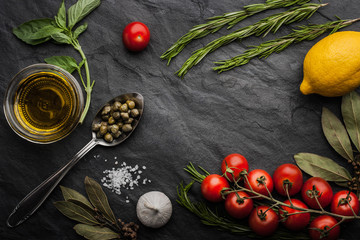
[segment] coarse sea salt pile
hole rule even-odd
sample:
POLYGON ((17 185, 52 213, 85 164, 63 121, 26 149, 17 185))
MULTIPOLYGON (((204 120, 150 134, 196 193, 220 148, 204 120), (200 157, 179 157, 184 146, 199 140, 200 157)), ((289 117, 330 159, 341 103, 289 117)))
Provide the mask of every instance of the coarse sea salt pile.
MULTIPOLYGON (((122 193, 122 189, 132 190, 140 184, 144 184, 151 183, 151 180, 146 178, 142 179, 141 175, 146 168, 146 166, 140 166, 136 164, 135 166, 129 166, 124 162, 117 168, 113 167, 112 169, 104 170, 103 173, 107 175, 101 179, 103 186, 109 189, 113 192, 119 195, 122 193)), ((115 165, 119 165, 118 161, 115 161, 115 165)), ((129 200, 127 195, 126 200, 128 204, 129 200)), ((99 158, 98 154, 96 157, 94 158, 99 158)), ((105 163, 109 160, 105 159, 105 163)), ((116 156, 114 159, 117 160, 116 156)))

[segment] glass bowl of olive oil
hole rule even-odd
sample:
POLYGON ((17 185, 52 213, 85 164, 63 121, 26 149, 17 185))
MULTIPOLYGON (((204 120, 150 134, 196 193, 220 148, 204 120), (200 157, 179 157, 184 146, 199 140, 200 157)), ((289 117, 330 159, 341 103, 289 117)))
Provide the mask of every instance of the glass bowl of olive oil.
POLYGON ((34 64, 23 69, 13 77, 6 92, 3 106, 6 118, 10 126, 18 135, 27 140, 36 143, 52 143, 64 138, 74 130, 78 123, 84 107, 84 100, 81 87, 78 82, 70 73, 59 67, 48 64, 34 64))

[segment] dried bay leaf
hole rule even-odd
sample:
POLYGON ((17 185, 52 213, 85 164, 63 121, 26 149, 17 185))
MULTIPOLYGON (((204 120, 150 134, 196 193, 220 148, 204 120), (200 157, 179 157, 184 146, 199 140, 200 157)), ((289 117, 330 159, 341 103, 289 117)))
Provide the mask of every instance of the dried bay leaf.
POLYGON ((344 122, 348 133, 353 143, 359 152, 360 150, 360 96, 354 91, 353 91, 342 97, 342 102, 341 109, 344 122))
POLYGON ((108 200, 106 195, 103 191, 100 185, 96 181, 91 178, 86 176, 85 179, 85 188, 88 195, 88 197, 92 205, 104 214, 104 217, 110 221, 115 223, 117 222, 115 217, 109 205, 108 200))
POLYGON ((92 225, 100 224, 95 218, 92 214, 92 213, 70 201, 57 201, 59 202, 54 202, 55 207, 63 214, 67 217, 71 219, 85 224, 92 225))
POLYGON ((92 209, 94 209, 94 208, 86 197, 80 193, 75 190, 62 186, 60 186, 64 199, 64 200, 69 201, 67 200, 73 199, 79 201, 83 203, 92 209))
POLYGON ((323 106, 322 117, 321 116, 322 127, 323 131, 326 138, 329 143, 334 149, 337 152, 343 157, 348 160, 353 160, 354 158, 351 143, 349 137, 345 128, 341 122, 331 111, 324 107, 323 106))
POLYGON ((74 226, 74 229, 77 233, 78 234, 90 240, 108 240, 118 238, 120 238, 119 234, 116 233, 110 229, 105 227, 95 226, 91 226, 83 224, 78 224, 74 226))
POLYGON ((302 170, 312 176, 316 177, 320 177, 328 181, 332 181, 340 183, 346 182, 351 180, 351 175, 346 169, 330 159, 316 154, 308 153, 299 153, 294 156, 294 158, 297 164, 302 170))

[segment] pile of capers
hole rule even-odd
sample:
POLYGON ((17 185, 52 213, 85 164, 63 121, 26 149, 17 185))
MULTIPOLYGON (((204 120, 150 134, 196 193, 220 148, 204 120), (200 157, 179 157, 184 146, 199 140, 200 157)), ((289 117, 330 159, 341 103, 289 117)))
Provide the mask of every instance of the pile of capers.
POLYGON ((123 134, 130 133, 133 129, 133 125, 139 116, 139 111, 136 107, 135 101, 131 100, 127 100, 126 102, 122 103, 118 101, 113 102, 112 105, 107 105, 102 109, 101 116, 101 122, 95 123, 93 124, 92 129, 96 134, 97 138, 102 138, 108 142, 112 142, 113 140, 118 138, 123 134))

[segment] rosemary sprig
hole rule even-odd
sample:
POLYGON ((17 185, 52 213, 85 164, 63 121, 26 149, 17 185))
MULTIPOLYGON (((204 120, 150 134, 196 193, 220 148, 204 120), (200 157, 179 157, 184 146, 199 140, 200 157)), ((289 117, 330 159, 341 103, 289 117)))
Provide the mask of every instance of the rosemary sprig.
POLYGON ((311 0, 267 0, 266 3, 260 4, 254 4, 248 5, 243 7, 243 10, 234 12, 226 13, 220 16, 215 16, 208 19, 208 22, 195 26, 187 33, 177 40, 166 52, 161 55, 160 59, 168 59, 167 65, 169 65, 172 58, 179 54, 192 40, 202 38, 206 36, 211 33, 214 33, 222 28, 226 25, 228 25, 228 30, 239 22, 253 15, 269 9, 274 9, 284 7, 288 7, 294 5, 301 5, 306 3, 311 0))
POLYGON ((328 4, 315 4, 309 3, 301 6, 295 7, 287 11, 275 14, 261 20, 251 25, 242 28, 234 32, 214 40, 208 44, 204 47, 196 50, 177 72, 178 76, 182 77, 188 72, 190 68, 199 63, 207 54, 212 52, 222 46, 230 43, 236 40, 240 40, 253 35, 259 36, 261 35, 266 36, 270 32, 275 33, 279 28, 285 24, 289 24, 298 21, 309 18, 321 7, 328 4))
POLYGON ((293 32, 288 35, 272 40, 263 43, 259 45, 247 50, 242 54, 227 60, 220 61, 214 63, 220 66, 212 68, 220 73, 231 69, 235 67, 247 64, 250 60, 256 57, 263 58, 267 57, 273 53, 278 53, 285 49, 293 43, 297 43, 306 40, 312 40, 316 38, 326 32, 331 30, 330 34, 335 32, 340 29, 348 26, 355 22, 360 20, 360 18, 349 20, 339 20, 325 23, 325 24, 314 25, 300 26, 299 29, 294 29, 293 32))

